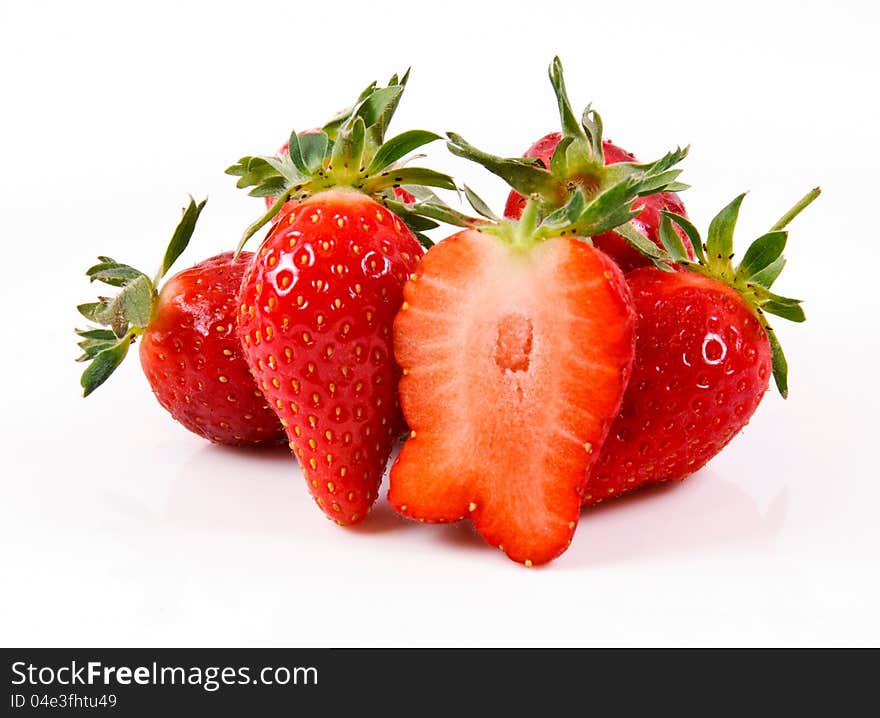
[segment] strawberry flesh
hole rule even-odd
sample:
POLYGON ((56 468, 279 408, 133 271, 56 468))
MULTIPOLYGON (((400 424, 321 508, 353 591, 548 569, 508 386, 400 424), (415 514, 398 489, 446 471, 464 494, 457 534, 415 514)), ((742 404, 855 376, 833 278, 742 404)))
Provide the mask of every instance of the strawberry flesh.
POLYGON ((587 470, 619 408, 633 354, 633 315, 626 285, 618 268, 604 254, 575 239, 549 239, 523 251, 485 233, 468 229, 432 247, 404 291, 406 303, 394 324, 396 358, 405 372, 400 385, 402 409, 412 431, 391 471, 389 501, 400 514, 413 519, 437 523, 469 518, 488 543, 501 547, 512 560, 535 566, 557 557, 570 543, 577 521, 587 470))

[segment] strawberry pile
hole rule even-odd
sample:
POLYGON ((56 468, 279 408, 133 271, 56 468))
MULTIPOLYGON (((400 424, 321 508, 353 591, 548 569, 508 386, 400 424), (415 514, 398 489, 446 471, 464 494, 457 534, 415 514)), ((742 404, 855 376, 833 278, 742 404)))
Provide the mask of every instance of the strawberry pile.
POLYGON ((451 153, 479 164, 507 182, 511 193, 500 218, 466 185, 461 189, 477 216, 451 208, 432 189, 459 190, 449 175, 410 164, 414 151, 442 137, 425 129, 384 138, 409 76, 365 88, 354 104, 321 127, 293 133, 275 156, 245 156, 227 170, 251 195, 265 198, 266 212, 245 231, 239 247, 196 264, 158 285, 188 245, 204 203, 189 202, 155 278, 104 256, 87 276, 120 291, 77 308, 93 325, 79 331, 85 396, 104 383, 139 339, 141 366, 159 402, 183 427, 213 442, 241 447, 288 442, 315 503, 332 521, 345 526, 364 520, 378 496, 390 456, 400 439, 404 442, 388 476, 388 502, 401 516, 424 523, 470 520, 483 539, 526 567, 549 562, 571 545, 583 508, 656 482, 681 480, 699 470, 740 432, 757 409, 772 377, 782 397, 787 395, 787 363, 767 315, 803 322, 801 303, 771 291, 783 267, 788 223, 820 193, 810 192, 734 261, 733 236, 743 194, 720 210, 703 237, 685 213, 678 165, 688 152, 679 148, 647 164, 603 137, 602 118, 589 107, 578 120, 568 98, 558 58, 549 68, 562 128, 537 140, 521 158, 490 155, 451 132, 444 137, 451 153), (436 245, 424 234, 442 222, 460 230, 436 245), (268 231, 253 255, 243 246, 264 227, 268 231))

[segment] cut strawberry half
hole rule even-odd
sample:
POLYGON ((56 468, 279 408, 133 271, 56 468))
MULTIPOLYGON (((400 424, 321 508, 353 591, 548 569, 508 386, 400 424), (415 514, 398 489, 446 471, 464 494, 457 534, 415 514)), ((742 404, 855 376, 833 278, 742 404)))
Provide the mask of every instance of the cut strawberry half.
POLYGON ((551 238, 523 248, 484 231, 466 230, 431 248, 405 290, 405 305, 394 323, 395 355, 404 372, 400 386, 401 404, 412 432, 391 472, 390 503, 404 516, 429 522, 448 522, 468 517, 488 543, 502 548, 509 557, 528 566, 550 561, 564 551, 570 542, 577 523, 587 467, 603 441, 620 404, 632 358, 634 317, 626 284, 614 262, 588 244, 571 238, 551 238))

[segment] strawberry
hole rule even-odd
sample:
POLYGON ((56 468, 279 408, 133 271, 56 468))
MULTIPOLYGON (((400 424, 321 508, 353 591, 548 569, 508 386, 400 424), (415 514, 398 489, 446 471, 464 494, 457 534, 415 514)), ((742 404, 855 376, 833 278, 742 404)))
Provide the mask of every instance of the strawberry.
MULTIPOLYGON (((601 193, 573 188, 565 205, 551 213, 536 191, 519 220, 496 220, 484 202, 467 188, 468 199, 486 221, 469 220, 436 206, 433 216, 470 227, 430 249, 404 289, 405 302, 394 323, 395 356, 404 374, 400 384, 401 407, 411 432, 390 472, 389 501, 398 513, 414 520, 445 523, 468 518, 487 542, 501 548, 510 559, 531 566, 550 561, 565 550, 574 535, 589 468, 619 409, 634 354, 634 312, 622 272, 608 256, 593 247, 588 238, 626 223, 635 215, 631 204, 655 182, 642 168, 631 170, 604 177, 601 193)), ((533 163, 485 154, 450 132, 449 149, 524 187, 540 188, 547 172, 533 163)))
POLYGON ((437 225, 410 213, 393 197, 398 185, 421 184, 455 189, 450 177, 425 169, 393 166, 402 155, 440 136, 415 129, 382 143, 384 128, 404 86, 393 78, 388 88, 370 88, 332 133, 291 134, 290 152, 278 161, 246 157, 229 172, 241 176, 240 186, 257 185, 253 194, 266 194, 274 185, 276 198, 270 211, 247 231, 246 238, 275 214, 276 219, 241 287, 239 325, 245 355, 257 381, 281 420, 314 500, 329 518, 342 525, 362 521, 374 502, 393 445, 403 428, 397 394, 399 371, 393 359, 391 326, 402 301, 402 287, 424 253, 418 237, 388 206, 392 206, 419 230, 437 225))
POLYGON ((79 359, 91 362, 80 380, 86 396, 103 383, 124 359, 131 344, 140 336, 140 363, 159 403, 185 428, 215 443, 239 446, 278 442, 284 438, 279 422, 256 385, 242 354, 235 326, 237 315, 237 292, 252 255, 243 253, 236 260, 231 252, 217 255, 169 278, 158 292, 156 286, 187 246, 204 202, 197 205, 191 201, 172 239, 157 277, 153 280, 141 272, 104 256, 87 273, 90 279, 122 288, 115 298, 100 298, 97 303, 80 305, 79 310, 88 319, 106 328, 78 329, 84 354, 79 359))
POLYGON ((731 263, 734 228, 743 194, 718 214, 710 226, 705 248, 696 229, 682 216, 664 212, 659 231, 666 253, 656 258, 660 266, 640 268, 627 275, 637 313, 636 360, 620 413, 592 471, 584 503, 592 504, 649 483, 683 479, 701 468, 736 436, 755 412, 773 375, 781 395, 787 396, 787 363, 765 315, 771 313, 797 322, 805 319, 799 302, 772 294, 770 288, 782 269, 787 223, 819 194, 814 189, 766 234, 754 241, 737 267, 731 263), (673 221, 685 232, 697 261, 692 260, 672 227, 673 221))
MULTIPOLYGON (((630 222, 635 229, 658 246, 662 246, 658 235, 661 213, 665 210, 687 217, 685 206, 676 192, 667 191, 650 195, 640 199, 635 206, 641 212, 630 222)), ((613 258, 625 272, 651 263, 646 256, 632 246, 616 232, 610 231, 592 238, 594 245, 613 258)), ((551 158, 562 137, 561 133, 556 132, 543 136, 522 155, 527 158, 538 158, 548 169, 551 165, 551 158)), ((634 155, 606 140, 601 143, 605 164, 609 165, 623 162, 632 163, 638 162, 634 155)), ((524 196, 513 190, 509 194, 504 213, 505 217, 518 218, 527 200, 524 196)), ((567 178, 564 174, 557 179, 563 181, 567 178)))
POLYGON ((411 231, 390 211, 362 193, 329 189, 300 202, 269 234, 242 286, 239 325, 246 357, 265 395, 269 398, 288 433, 291 447, 299 459, 314 499, 330 518, 342 524, 355 523, 365 516, 374 501, 393 444, 402 429, 397 396, 398 370, 392 359, 391 325, 402 300, 402 283, 416 268, 423 249, 411 231))
POLYGON ((527 200, 526 196, 537 192, 551 210, 564 205, 572 189, 580 188, 588 193, 601 192, 604 186, 615 181, 619 174, 640 167, 654 173, 654 184, 646 186, 645 194, 634 206, 641 211, 627 227, 592 237, 593 244, 608 254, 626 271, 650 264, 650 260, 621 236, 620 232, 637 233, 659 246, 658 229, 661 212, 666 209, 686 217, 685 208, 675 191, 685 189, 686 185, 676 182, 678 170, 669 170, 670 166, 685 156, 687 150, 679 150, 664 158, 666 162, 640 166, 634 155, 602 138, 602 124, 600 116, 588 106, 579 125, 576 120, 565 88, 561 63, 555 57, 549 72, 560 112, 562 131, 547 134, 529 147, 524 156, 538 161, 547 174, 538 185, 517 186, 510 174, 503 177, 514 185, 506 203, 504 217, 519 218, 527 200))

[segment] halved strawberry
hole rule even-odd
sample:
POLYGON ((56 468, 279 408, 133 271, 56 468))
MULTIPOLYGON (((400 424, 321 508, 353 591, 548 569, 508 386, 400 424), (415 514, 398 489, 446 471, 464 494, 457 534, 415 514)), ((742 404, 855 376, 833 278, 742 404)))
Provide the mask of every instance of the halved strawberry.
POLYGON ((412 432, 391 472, 389 502, 405 517, 438 523, 470 518, 481 535, 513 559, 531 567, 557 557, 571 541, 577 522, 587 467, 598 450, 619 407, 633 355, 634 316, 623 275, 611 260, 588 244, 569 237, 510 242, 504 224, 499 237, 487 231, 466 230, 431 248, 404 291, 405 303, 394 324, 395 355, 404 372, 400 387, 402 408, 412 432))

